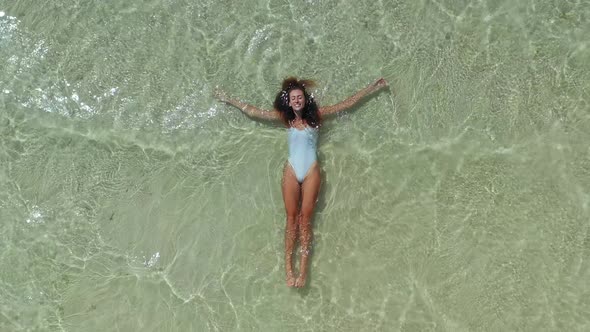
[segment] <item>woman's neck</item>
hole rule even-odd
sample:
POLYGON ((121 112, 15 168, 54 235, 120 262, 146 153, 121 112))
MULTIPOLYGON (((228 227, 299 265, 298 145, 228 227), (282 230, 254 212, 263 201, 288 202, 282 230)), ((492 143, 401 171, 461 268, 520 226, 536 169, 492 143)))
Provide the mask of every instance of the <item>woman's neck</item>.
POLYGON ((293 127, 298 128, 307 126, 306 125, 306 121, 299 117, 296 117, 296 118, 290 121, 290 126, 293 127))

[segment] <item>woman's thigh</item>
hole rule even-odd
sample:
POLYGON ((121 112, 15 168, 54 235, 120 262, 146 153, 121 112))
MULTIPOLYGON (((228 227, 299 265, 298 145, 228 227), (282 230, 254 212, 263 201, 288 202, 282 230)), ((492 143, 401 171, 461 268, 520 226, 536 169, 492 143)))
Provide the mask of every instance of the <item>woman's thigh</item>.
POLYGON ((282 191, 285 208, 287 216, 296 217, 299 213, 299 204, 301 193, 301 186, 297 180, 294 172, 292 168, 289 163, 286 163, 284 168, 282 182, 282 191))
POLYGON ((321 182, 321 177, 319 164, 315 163, 310 170, 303 182, 301 186, 301 215, 311 216, 316 205, 320 188, 321 182))

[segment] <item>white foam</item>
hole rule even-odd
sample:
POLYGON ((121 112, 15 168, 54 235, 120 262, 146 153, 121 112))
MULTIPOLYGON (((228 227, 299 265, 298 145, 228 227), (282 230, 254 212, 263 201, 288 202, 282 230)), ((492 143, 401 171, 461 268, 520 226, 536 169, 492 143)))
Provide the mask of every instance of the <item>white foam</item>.
POLYGON ((39 207, 35 205, 32 209, 31 214, 30 212, 29 218, 26 219, 26 223, 31 224, 35 224, 44 223, 44 217, 39 207))
POLYGON ((267 25, 262 28, 256 30, 249 44, 247 51, 247 53, 251 55, 256 49, 258 49, 261 43, 269 39, 270 35, 269 31, 271 27, 267 25))
POLYGON ((144 260, 144 266, 149 267, 153 267, 158 262, 160 257, 160 253, 158 251, 151 256, 149 260, 144 260))

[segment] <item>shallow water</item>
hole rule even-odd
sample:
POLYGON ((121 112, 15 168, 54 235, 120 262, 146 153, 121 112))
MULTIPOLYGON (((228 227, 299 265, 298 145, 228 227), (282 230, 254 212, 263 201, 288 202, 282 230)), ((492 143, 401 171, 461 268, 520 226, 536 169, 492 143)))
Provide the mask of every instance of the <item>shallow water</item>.
POLYGON ((0 1, 0 319, 0 331, 581 331, 590 329, 590 205, 590 42, 589 1, 379 1, 360 4, 354 1, 137 1, 0 1), (324 122, 319 147, 323 184, 314 221, 314 241, 308 287, 298 291, 285 286, 283 260, 283 208, 279 182, 287 151, 285 129, 252 120, 211 98, 216 86, 253 104, 269 108, 283 78, 292 74, 318 81, 314 94, 321 105, 334 104, 383 75, 392 86, 350 111, 324 122))

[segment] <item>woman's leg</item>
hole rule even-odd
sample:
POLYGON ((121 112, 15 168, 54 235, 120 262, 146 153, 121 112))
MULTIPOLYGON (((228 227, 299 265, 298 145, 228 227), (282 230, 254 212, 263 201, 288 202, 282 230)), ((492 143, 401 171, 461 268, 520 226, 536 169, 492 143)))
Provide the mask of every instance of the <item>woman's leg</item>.
POLYGON ((286 214, 285 239, 285 259, 286 279, 288 287, 293 287, 295 284, 295 278, 293 272, 292 259, 298 228, 299 203, 301 190, 301 187, 290 164, 287 162, 284 168, 282 183, 282 191, 286 214))
POLYGON ((299 276, 295 282, 295 287, 303 287, 306 282, 308 259, 312 235, 312 228, 311 221, 317 201, 321 180, 319 165, 315 163, 308 172, 301 186, 301 191, 302 199, 300 213, 298 222, 299 227, 301 254, 299 276))

